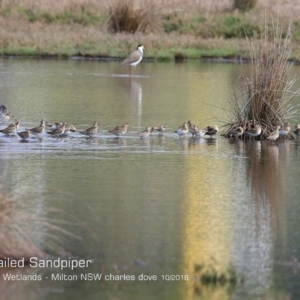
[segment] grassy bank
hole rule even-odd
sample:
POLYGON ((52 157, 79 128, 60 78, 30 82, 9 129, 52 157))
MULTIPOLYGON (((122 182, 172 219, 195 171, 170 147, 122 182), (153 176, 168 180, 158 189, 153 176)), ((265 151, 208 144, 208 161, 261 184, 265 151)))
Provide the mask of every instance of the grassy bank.
MULTIPOLYGON (((163 60, 170 60, 176 58, 185 58, 194 59, 212 57, 232 58, 240 55, 248 57, 249 53, 245 36, 254 37, 259 36, 264 27, 265 14, 276 16, 276 0, 259 1, 249 10, 240 10, 236 8, 233 1, 208 1, 183 1, 171 0, 161 3, 155 0, 117 0, 109 2, 89 0, 61 0, 59 6, 55 5, 49 0, 42 0, 38 2, 31 0, 17 0, 13 1, 3 0, 0 3, 0 55, 49 56, 68 57, 78 55, 90 57, 123 57, 140 43, 144 44, 146 48, 145 57, 163 60)), ((300 6, 296 0, 289 0, 279 7, 281 22, 287 26, 290 19, 294 17, 293 26, 293 51, 290 58, 300 60, 300 20, 296 20, 300 10, 300 6)), ((273 27, 270 19, 268 26, 273 27)))

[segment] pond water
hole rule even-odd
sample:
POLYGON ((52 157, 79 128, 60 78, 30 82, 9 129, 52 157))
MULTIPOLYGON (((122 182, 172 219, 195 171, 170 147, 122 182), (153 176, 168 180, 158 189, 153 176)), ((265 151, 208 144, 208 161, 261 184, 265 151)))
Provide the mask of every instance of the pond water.
MULTIPOLYGON (((20 130, 37 126, 43 117, 50 123, 55 121, 73 123, 78 131, 62 139, 45 134, 22 142, 17 136, 7 137, 0 134, 0 182, 2 191, 21 202, 25 210, 37 217, 25 225, 33 230, 35 244, 51 254, 53 258, 91 259, 90 267, 61 270, 57 268, 23 268, 19 270, 6 270, 6 274, 39 274, 43 280, 4 280, 2 273, 0 279, 1 299, 223 299, 296 299, 300 292, 300 266, 297 260, 300 256, 300 205, 299 196, 300 144, 298 140, 274 142, 230 140, 220 136, 195 139, 189 135, 179 138, 174 131, 185 121, 191 120, 202 127, 215 124, 221 127, 230 116, 229 104, 240 70, 239 64, 206 62, 168 63, 143 62, 136 68, 136 75, 130 79, 127 75, 128 69, 120 67, 118 62, 35 60, 8 59, 0 61, 0 103, 4 103, 20 122, 20 130), (201 272, 223 274, 227 278, 237 278, 237 283, 202 284, 199 280, 201 272), (154 133, 146 139, 140 139, 136 133, 145 127, 168 123, 166 131, 161 135, 154 133), (111 129, 126 122, 130 125, 124 137, 116 138, 107 132, 111 129), (78 132, 91 126, 94 121, 99 121, 99 133, 90 139, 78 132), (109 276, 101 280, 84 280, 80 275, 89 273, 109 276), (54 280, 51 274, 72 275, 72 280, 54 280), (117 277, 125 274, 132 277, 120 281, 117 277)), ((291 76, 300 72, 299 67, 292 66, 291 76)), ((16 220, 17 225, 24 226, 24 220, 16 220)))

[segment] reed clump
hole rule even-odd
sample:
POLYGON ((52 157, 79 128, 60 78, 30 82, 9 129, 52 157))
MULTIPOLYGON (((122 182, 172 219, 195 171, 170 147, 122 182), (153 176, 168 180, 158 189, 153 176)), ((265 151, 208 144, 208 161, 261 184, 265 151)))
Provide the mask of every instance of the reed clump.
POLYGON ((299 90, 294 91, 292 89, 296 79, 288 80, 288 75, 291 65, 288 60, 291 52, 291 47, 292 31, 290 23, 285 33, 277 23, 270 32, 265 25, 265 29, 260 39, 253 39, 249 41, 249 49, 251 65, 251 75, 248 76, 242 64, 241 72, 242 86, 238 92, 236 89, 232 105, 233 121, 225 124, 225 137, 231 136, 231 132, 237 128, 242 127, 244 131, 250 129, 256 125, 260 125, 262 129, 260 137, 263 139, 269 136, 271 132, 275 130, 277 126, 282 126, 286 121, 291 119, 297 111, 296 107, 292 103, 295 96, 299 94, 299 90))
POLYGON ((127 33, 144 32, 149 32, 153 30, 157 21, 157 17, 158 7, 156 3, 152 0, 148 0, 140 2, 133 0, 115 0, 109 7, 109 18, 107 23, 109 24, 108 28, 114 32, 123 32, 127 33))
POLYGON ((254 8, 257 2, 257 0, 234 0, 234 4, 233 8, 236 9, 237 9, 244 12, 250 10, 254 8))

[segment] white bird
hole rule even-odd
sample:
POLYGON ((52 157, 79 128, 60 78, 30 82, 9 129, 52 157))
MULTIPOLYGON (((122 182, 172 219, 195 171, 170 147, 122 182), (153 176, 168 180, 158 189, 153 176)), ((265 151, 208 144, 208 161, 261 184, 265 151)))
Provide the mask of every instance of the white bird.
POLYGON ((120 65, 129 65, 130 67, 130 74, 131 76, 132 68, 134 68, 142 61, 143 55, 143 50, 145 49, 143 45, 141 44, 140 43, 137 47, 137 49, 130 54, 120 65))

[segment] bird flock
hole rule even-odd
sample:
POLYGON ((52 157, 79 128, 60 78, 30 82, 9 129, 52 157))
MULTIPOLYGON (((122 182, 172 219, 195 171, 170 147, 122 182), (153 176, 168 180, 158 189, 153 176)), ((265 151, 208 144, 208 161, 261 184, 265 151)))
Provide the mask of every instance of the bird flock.
MULTIPOLYGON (((228 135, 233 138, 239 138, 243 136, 243 134, 247 135, 251 137, 259 137, 263 132, 263 130, 261 125, 257 124, 258 125, 253 125, 248 128, 245 131, 242 127, 238 127, 230 131, 228 135)), ((277 140, 279 137, 283 137, 283 138, 290 135, 291 128, 291 124, 289 122, 285 122, 282 126, 276 126, 276 129, 267 136, 267 139, 273 141, 277 140)), ((295 124, 295 130, 292 132, 298 137, 300 137, 300 123, 295 124)))
MULTIPOLYGON (((39 125, 29 129, 25 129, 25 131, 18 131, 19 127, 19 121, 17 120, 0 130, 1 134, 9 136, 17 134, 22 140, 27 140, 32 136, 39 137, 45 132, 51 136, 57 137, 62 136, 66 136, 73 132, 77 131, 76 127, 72 124, 69 124, 65 122, 55 122, 51 124, 47 124, 45 119, 42 119, 39 125)), ((185 122, 174 131, 179 137, 184 136, 190 133, 193 137, 198 138, 206 136, 212 137, 218 133, 219 129, 217 125, 208 126, 204 128, 201 128, 190 121, 185 122)), ((242 138, 243 134, 255 138, 260 136, 263 131, 261 125, 253 125, 245 130, 241 127, 237 127, 229 132, 228 136, 235 139, 242 138)), ((280 136, 284 137, 290 134, 291 126, 289 122, 285 122, 283 126, 277 126, 275 131, 271 132, 267 138, 272 141, 277 140, 280 136)), ((160 124, 157 126, 149 126, 142 130, 137 132, 137 136, 143 139, 147 138, 154 130, 162 134, 166 129, 168 124, 160 124)), ((117 137, 123 136, 126 134, 129 124, 124 122, 124 124, 115 126, 113 129, 107 132, 117 137)), ((83 135, 90 137, 98 133, 99 125, 98 121, 94 121, 92 126, 78 132, 83 135)), ((0 124, 4 123, 9 121, 10 117, 14 117, 12 113, 8 111, 5 105, 0 104, 0 124)), ((295 125, 294 134, 300 138, 300 123, 295 125)))
MULTIPOLYGON (((0 133, 7 136, 18 135, 22 140, 26 140, 33 136, 38 137, 45 132, 51 136, 65 136, 78 130, 76 128, 73 124, 69 124, 65 122, 55 122, 51 124, 47 124, 45 119, 42 119, 39 125, 35 127, 27 129, 23 131, 18 131, 19 127, 19 120, 16 120, 3 129, 0 129, 0 133)), ((216 125, 205 127, 207 128, 202 129, 194 124, 190 121, 182 123, 175 132, 179 136, 184 136, 190 132, 194 137, 202 137, 206 135, 211 137, 216 134, 219 130, 216 125)), ((157 126, 149 126, 142 130, 137 132, 137 136, 143 139, 148 137, 154 130, 162 134, 166 129, 168 124, 160 124, 157 126)), ((107 132, 117 137, 126 135, 129 124, 124 122, 124 124, 116 126, 111 130, 107 132)), ((14 117, 12 113, 8 111, 5 105, 0 104, 0 124, 4 123, 9 121, 10 117, 14 117)), ((96 120, 91 127, 78 131, 81 134, 87 136, 92 136, 98 133, 99 125, 96 120)))

